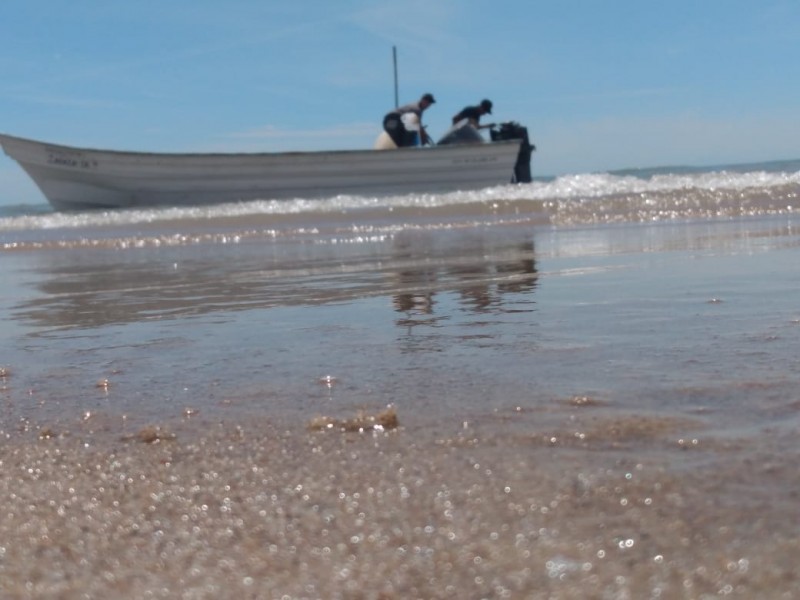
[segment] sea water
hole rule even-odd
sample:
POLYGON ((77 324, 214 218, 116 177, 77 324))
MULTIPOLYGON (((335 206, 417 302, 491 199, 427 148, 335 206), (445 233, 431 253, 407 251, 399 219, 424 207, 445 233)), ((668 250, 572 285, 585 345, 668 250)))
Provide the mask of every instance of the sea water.
POLYGON ((260 201, 201 207, 60 213, 43 206, 6 206, 0 214, 0 428, 4 433, 2 490, 9 498, 0 538, 0 588, 14 594, 218 597, 225 590, 243 597, 429 597, 616 598, 793 597, 800 589, 793 559, 800 545, 797 514, 800 353, 798 192, 800 161, 712 168, 673 168, 573 175, 470 192, 378 198, 342 196, 319 200, 260 201), (308 431, 314 419, 376 414, 391 404, 401 427, 388 431, 308 431))

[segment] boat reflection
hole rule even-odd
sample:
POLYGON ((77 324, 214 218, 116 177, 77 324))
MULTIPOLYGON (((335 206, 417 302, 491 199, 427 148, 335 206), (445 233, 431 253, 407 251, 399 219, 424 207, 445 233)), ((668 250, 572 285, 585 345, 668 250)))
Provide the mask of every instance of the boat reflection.
POLYGON ((478 314, 483 313, 529 310, 531 301, 526 297, 508 298, 512 294, 521 294, 534 291, 538 280, 533 239, 527 239, 498 245, 485 237, 474 236, 452 247, 435 249, 409 240, 398 240, 395 245, 395 261, 409 265, 396 271, 398 291, 394 296, 394 309, 406 315, 397 322, 404 325, 416 318, 418 322, 435 323, 437 296, 444 292, 456 292, 462 309, 478 314))
POLYGON ((57 330, 84 329, 151 321, 196 318, 213 315, 216 323, 235 312, 352 302, 376 296, 390 297, 394 311, 403 315, 397 324, 426 319, 437 322, 437 302, 456 302, 456 309, 476 313, 529 310, 528 293, 536 288, 537 276, 533 240, 474 233, 470 234, 437 234, 398 234, 388 241, 364 244, 255 244, 114 251, 43 252, 34 258, 27 276, 29 292, 23 293, 11 311, 20 324, 37 328, 32 334, 47 335, 57 330))

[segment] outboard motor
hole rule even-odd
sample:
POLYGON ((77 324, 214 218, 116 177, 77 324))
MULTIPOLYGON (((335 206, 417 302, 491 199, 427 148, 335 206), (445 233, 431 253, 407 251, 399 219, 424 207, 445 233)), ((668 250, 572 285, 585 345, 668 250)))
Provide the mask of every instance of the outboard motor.
POLYGON ((534 145, 530 144, 528 134, 527 128, 522 126, 515 122, 505 122, 500 124, 498 129, 492 128, 490 131, 491 140, 496 141, 511 140, 518 139, 522 140, 516 164, 514 170, 514 177, 513 182, 518 183, 530 183, 532 180, 530 164, 532 152, 536 149, 534 145))

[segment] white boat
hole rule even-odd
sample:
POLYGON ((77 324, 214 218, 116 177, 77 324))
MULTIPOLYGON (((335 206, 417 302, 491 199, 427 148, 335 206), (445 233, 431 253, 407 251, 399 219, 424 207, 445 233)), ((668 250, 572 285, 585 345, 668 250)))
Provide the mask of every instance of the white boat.
POLYGON ((262 199, 315 198, 344 194, 361 195, 387 195, 475 189, 512 182, 523 139, 390 150, 359 150, 269 153, 153 153, 101 150, 60 145, 0 134, 0 144, 7 155, 16 160, 33 180, 55 210, 144 207, 158 205, 194 205, 262 199))

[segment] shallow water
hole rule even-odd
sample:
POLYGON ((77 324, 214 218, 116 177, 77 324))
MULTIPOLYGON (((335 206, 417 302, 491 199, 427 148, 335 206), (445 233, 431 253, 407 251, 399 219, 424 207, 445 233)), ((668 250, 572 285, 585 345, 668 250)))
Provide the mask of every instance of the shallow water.
POLYGON ((615 407, 682 412, 687 390, 708 400, 725 426, 754 427, 750 396, 756 384, 788 396, 797 380, 800 313, 795 306, 797 235, 790 219, 774 219, 648 226, 635 224, 569 230, 507 225, 447 231, 404 231, 384 240, 353 243, 264 242, 120 250, 102 249, 17 253, 5 259, 15 284, 4 291, 4 361, 14 373, 13 392, 26 398, 11 402, 10 417, 30 416, 45 420, 95 410, 150 419, 174 415, 186 406, 212 413, 240 407, 300 418, 325 408, 395 403, 401 409, 445 414, 525 403, 531 397, 587 395, 613 399, 615 407))

